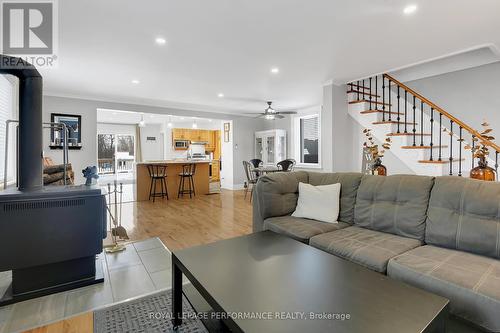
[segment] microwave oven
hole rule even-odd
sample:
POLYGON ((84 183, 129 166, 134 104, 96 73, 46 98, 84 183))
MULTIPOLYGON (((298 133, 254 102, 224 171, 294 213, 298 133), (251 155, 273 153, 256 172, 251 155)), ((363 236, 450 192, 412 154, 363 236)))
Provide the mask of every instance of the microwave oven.
POLYGON ((189 147, 189 140, 174 140, 174 149, 183 150, 188 149, 189 147))

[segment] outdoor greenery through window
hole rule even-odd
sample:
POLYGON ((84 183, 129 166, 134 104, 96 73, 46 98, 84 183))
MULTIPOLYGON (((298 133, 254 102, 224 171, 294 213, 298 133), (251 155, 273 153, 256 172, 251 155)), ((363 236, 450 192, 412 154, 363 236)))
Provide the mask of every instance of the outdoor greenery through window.
POLYGON ((317 115, 308 116, 300 117, 299 123, 300 131, 300 163, 309 164, 319 164, 319 116, 317 115))

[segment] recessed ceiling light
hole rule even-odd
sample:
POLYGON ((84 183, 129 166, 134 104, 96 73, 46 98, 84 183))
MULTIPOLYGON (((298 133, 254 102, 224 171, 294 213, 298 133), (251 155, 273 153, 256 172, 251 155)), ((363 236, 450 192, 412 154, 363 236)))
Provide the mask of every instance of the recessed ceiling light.
POLYGON ((161 45, 165 45, 166 43, 166 39, 162 37, 157 37, 155 40, 156 44, 161 45))
POLYGON ((413 4, 406 6, 403 11, 404 13, 404 14, 408 15, 414 13, 417 9, 417 5, 413 4))
POLYGON ((224 94, 223 93, 219 93, 217 96, 220 98, 223 98, 224 96, 224 94))
POLYGON ((135 79, 134 78, 131 82, 134 84, 138 84, 141 82, 139 80, 135 79))
POLYGON ((275 74, 279 73, 279 68, 275 67, 271 68, 271 73, 275 74))

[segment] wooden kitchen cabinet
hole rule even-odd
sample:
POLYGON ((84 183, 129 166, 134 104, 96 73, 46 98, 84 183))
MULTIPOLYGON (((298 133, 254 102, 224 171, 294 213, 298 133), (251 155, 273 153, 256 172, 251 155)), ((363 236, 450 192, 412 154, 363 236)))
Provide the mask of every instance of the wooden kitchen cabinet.
POLYGON ((201 140, 199 141, 208 142, 209 142, 211 134, 212 131, 208 130, 201 130, 200 132, 200 136, 201 140))
POLYGON ((173 130, 172 128, 172 136, 173 140, 189 140, 189 138, 187 136, 187 129, 178 128, 174 128, 173 130))
POLYGON ((214 181, 220 181, 220 161, 218 160, 213 160, 211 164, 211 174, 212 174, 211 179, 212 183, 214 181))

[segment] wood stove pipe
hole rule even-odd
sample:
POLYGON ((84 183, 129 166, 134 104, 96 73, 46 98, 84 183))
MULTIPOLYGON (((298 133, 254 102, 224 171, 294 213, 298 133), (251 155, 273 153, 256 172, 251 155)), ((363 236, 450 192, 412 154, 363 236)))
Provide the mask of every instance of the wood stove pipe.
POLYGON ((19 79, 19 158, 18 162, 19 178, 19 190, 24 191, 36 190, 42 187, 42 179, 43 167, 42 160, 43 156, 42 135, 42 94, 43 80, 41 76, 34 66, 27 62, 19 58, 3 55, 0 54, 0 74, 9 74, 15 76, 19 79))

